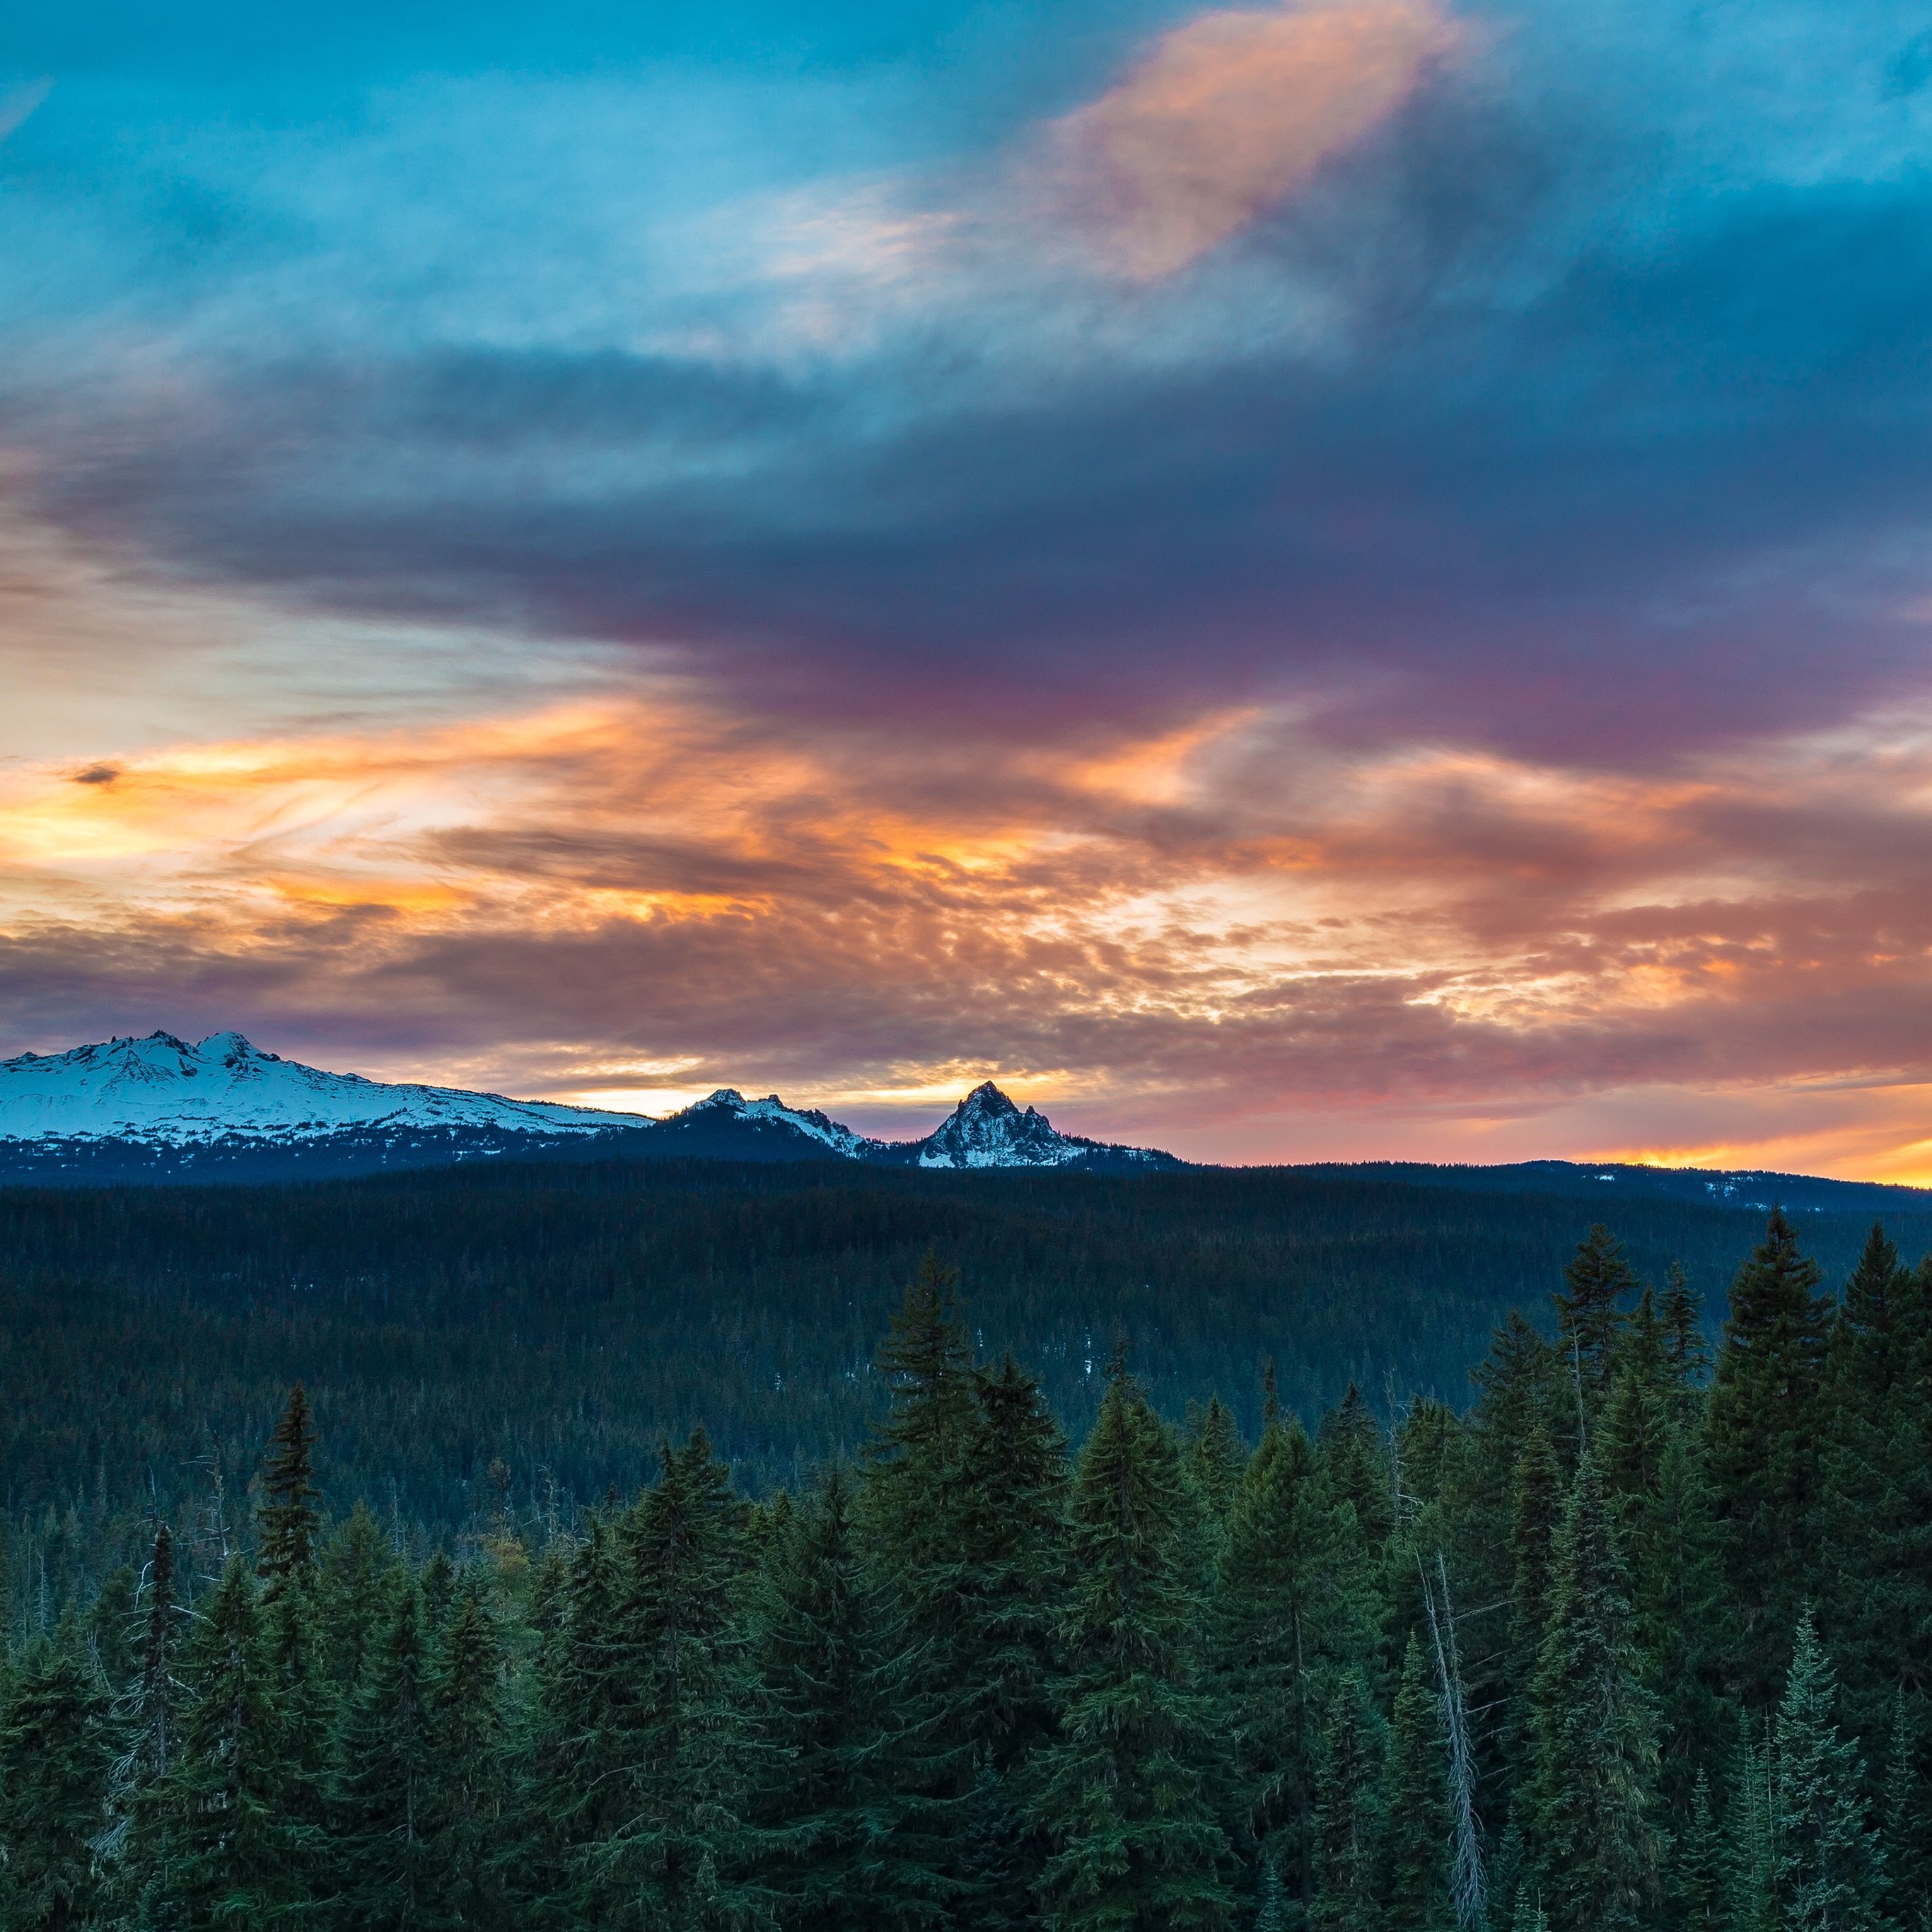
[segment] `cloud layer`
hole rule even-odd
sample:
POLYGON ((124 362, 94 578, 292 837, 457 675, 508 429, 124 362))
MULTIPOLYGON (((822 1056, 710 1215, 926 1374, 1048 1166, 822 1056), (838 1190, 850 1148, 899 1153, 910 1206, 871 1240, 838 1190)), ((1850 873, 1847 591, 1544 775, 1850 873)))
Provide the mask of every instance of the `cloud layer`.
POLYGON ((152 53, 109 76, 66 51, 0 154, 34 275, 0 287, 0 596, 15 698, 0 746, 0 1007, 13 1048, 150 1026, 245 1028, 310 1058, 559 1095, 773 1084, 881 1126, 988 1072, 1083 1126, 1227 1158, 1646 1151, 1930 1178, 1932 510, 1927 98, 1905 12, 1772 5, 1718 36, 1688 4, 1614 13, 1340 0, 1295 8, 1071 8, 1048 33, 998 14, 920 13, 904 44, 747 52, 549 43, 430 73, 357 16, 326 69, 262 49, 250 122, 152 53))

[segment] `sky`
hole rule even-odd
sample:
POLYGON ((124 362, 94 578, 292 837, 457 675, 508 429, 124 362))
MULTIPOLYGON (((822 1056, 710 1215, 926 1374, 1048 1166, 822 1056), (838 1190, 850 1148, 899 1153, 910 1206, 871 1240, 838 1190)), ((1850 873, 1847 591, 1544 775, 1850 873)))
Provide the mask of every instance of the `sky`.
POLYGON ((1932 0, 1326 0, 1205 9, 1160 0, 428 6, 104 4, 19 9, 0 38, 0 1055, 133 1033, 226 1030, 315 1064, 659 1112, 728 1084, 910 1136, 988 1076, 1068 1127, 1216 1160, 1637 1159, 1932 1180, 1932 0))

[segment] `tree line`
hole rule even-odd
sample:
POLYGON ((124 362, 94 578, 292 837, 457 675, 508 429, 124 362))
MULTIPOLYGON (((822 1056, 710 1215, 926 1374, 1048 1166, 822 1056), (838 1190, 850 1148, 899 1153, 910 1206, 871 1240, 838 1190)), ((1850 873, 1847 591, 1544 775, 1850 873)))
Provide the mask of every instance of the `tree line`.
POLYGON ((0 1922, 10 1928, 620 1928, 703 1932, 1905 1932, 1927 1925, 1932 1838, 1924 1785, 1932 1642, 1932 1262, 1909 1268, 1878 1228, 1838 1294, 1780 1213, 1736 1276, 1715 1357, 1687 1276, 1643 1285, 1612 1235, 1593 1228, 1568 1265, 1549 1332, 1514 1314, 1497 1330, 1465 1412, 1424 1396, 1383 1418, 1353 1386, 1308 1429, 1266 1376, 1252 1442, 1220 1398, 1164 1418, 1118 1344, 1077 1454, 1035 1377, 1012 1359, 980 1360, 950 1269, 927 1258, 877 1357, 890 1406, 863 1454, 749 1499, 701 1430, 662 1447, 655 1480, 533 1531, 502 1509, 458 1551, 413 1556, 365 1505, 332 1522, 320 1504, 315 1417, 298 1387, 263 1459, 249 1534, 224 1552, 158 1520, 140 1562, 10 1645, 0 1695, 0 1922))

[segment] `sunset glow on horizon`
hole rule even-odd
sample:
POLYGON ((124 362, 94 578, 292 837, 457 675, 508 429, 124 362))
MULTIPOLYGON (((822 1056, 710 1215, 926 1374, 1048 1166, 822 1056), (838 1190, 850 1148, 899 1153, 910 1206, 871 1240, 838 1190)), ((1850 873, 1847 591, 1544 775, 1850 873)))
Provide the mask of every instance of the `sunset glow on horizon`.
POLYGON ((660 1112, 729 1084, 904 1138, 989 1077, 1067 1130, 1226 1162, 1610 1159, 1932 1184, 1932 28, 1909 8, 1588 8, 1372 0, 1226 8, 940 4, 806 18, 749 0, 662 16, 346 11, 319 50, 214 0, 166 28, 130 8, 85 35, 48 15, 0 57, 0 1057, 130 1033, 242 1030, 271 1052, 361 1072, 660 1112))

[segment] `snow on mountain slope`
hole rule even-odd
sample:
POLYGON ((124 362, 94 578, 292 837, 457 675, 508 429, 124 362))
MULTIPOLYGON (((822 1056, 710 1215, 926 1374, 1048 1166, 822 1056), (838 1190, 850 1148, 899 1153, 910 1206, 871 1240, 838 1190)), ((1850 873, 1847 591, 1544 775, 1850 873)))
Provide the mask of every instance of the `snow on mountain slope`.
POLYGON ((238 1032, 218 1033, 193 1045, 159 1030, 144 1039, 117 1038, 53 1055, 24 1054, 0 1063, 0 1138, 23 1141, 112 1138, 187 1146, 235 1135, 280 1141, 318 1138, 352 1129, 486 1128, 530 1133, 584 1133, 650 1124, 644 1117, 420 1084, 392 1084, 313 1068, 258 1050, 238 1032))
POLYGON ((776 1094, 749 1102, 737 1089, 719 1088, 703 1100, 666 1117, 664 1124, 700 1123, 706 1118, 768 1124, 788 1128, 844 1157, 861 1160, 873 1158, 884 1144, 868 1138, 816 1109, 796 1109, 786 1106, 776 1094))

